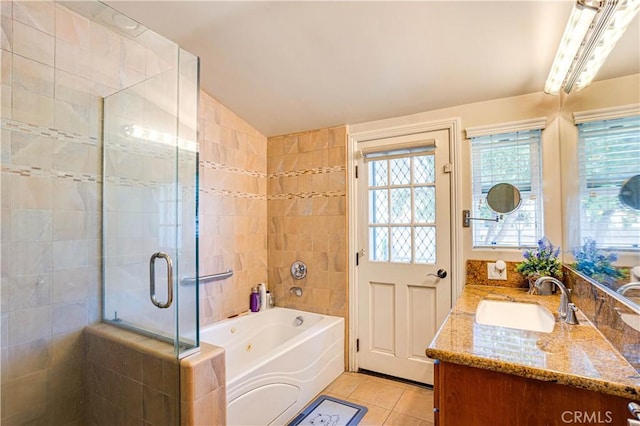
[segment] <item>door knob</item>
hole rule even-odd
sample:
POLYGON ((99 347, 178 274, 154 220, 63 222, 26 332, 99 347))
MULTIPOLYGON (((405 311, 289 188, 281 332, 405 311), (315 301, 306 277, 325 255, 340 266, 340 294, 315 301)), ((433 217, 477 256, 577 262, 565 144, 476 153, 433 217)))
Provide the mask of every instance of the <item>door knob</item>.
POLYGON ((433 273, 431 273, 427 274, 427 277, 432 276, 442 279, 446 278, 447 274, 447 271, 443 269, 439 269, 435 274, 433 273))

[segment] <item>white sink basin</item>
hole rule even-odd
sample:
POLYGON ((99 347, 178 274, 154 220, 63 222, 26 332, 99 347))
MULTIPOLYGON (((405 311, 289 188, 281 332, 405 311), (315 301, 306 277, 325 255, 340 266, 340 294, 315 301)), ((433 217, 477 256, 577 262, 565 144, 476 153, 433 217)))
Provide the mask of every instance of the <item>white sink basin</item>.
POLYGON ((534 303, 528 303, 492 300, 482 300, 478 305, 476 313, 476 322, 480 324, 549 333, 553 330, 555 322, 554 315, 544 306, 534 303))
POLYGON ((624 313, 621 313, 620 316, 623 321, 628 325, 636 330, 640 331, 640 315, 624 313))

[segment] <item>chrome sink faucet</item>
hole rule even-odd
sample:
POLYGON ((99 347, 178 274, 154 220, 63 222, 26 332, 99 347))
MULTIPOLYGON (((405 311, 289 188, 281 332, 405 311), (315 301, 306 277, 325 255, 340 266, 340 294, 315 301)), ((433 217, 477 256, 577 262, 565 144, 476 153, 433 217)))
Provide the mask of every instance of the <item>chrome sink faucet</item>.
POLYGON ((549 281, 556 285, 561 290, 561 298, 558 310, 560 316, 566 323, 575 325, 579 323, 575 314, 577 308, 574 303, 571 302, 570 295, 570 290, 567 289, 562 282, 555 278, 547 276, 543 276, 535 281, 534 287, 540 288, 544 282, 549 281))
POLYGON ((624 295, 627 291, 632 290, 640 290, 640 281, 635 281, 627 284, 623 285, 616 290, 618 294, 624 295))

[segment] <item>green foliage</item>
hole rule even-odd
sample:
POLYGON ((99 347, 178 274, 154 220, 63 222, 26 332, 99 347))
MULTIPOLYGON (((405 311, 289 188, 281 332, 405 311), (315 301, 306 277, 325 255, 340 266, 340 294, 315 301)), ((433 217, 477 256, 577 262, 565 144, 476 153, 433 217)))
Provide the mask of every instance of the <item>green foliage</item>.
POLYGON ((538 275, 543 276, 552 276, 558 278, 562 277, 562 264, 558 258, 560 251, 560 247, 554 247, 545 236, 537 242, 537 247, 533 249, 528 249, 523 252, 525 260, 516 266, 516 271, 526 276, 538 275))

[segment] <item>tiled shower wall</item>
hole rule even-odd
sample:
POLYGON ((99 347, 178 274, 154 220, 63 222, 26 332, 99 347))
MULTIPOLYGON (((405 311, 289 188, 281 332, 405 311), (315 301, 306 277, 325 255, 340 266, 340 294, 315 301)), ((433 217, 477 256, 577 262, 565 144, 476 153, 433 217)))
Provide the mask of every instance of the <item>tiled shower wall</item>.
POLYGON ((100 320, 101 192, 101 98, 161 70, 164 62, 150 50, 51 1, 31 2, 4 1, 0 2, 2 33, 0 43, 1 78, 1 233, 2 409, 1 424, 81 424, 81 331, 86 325, 100 320))
POLYGON ((249 307, 249 295, 252 287, 261 282, 267 282, 267 217, 266 160, 267 142, 265 137, 243 120, 206 93, 201 91, 199 113, 200 172, 200 277, 233 269, 234 275, 230 278, 200 285, 200 324, 205 325, 247 311, 249 307))
POLYGON ((346 188, 346 127, 330 128, 269 138, 267 154, 268 160, 268 210, 269 282, 276 298, 276 305, 343 317, 347 316, 347 243, 346 188), (301 280, 294 280, 290 272, 291 264, 297 260, 305 262, 308 267, 307 277, 301 280), (290 294, 289 289, 294 286, 302 288, 304 294, 300 297, 290 294))
MULTIPOLYGON (((166 62, 143 46, 54 2, 2 2, 1 67, 1 168, 2 342, 2 424, 30 423, 82 424, 81 331, 87 325, 101 320, 101 142, 100 135, 102 111, 101 98, 138 82, 166 68, 166 62)), ((250 287, 268 280, 279 305, 346 316, 346 261, 345 128, 341 127, 273 138, 269 140, 210 96, 201 92, 199 118, 200 170, 200 275, 206 275, 234 269, 233 278, 200 286, 200 318, 204 325, 247 310, 250 287), (287 294, 293 284, 288 267, 297 258, 308 262, 309 276, 297 283, 306 293, 300 300, 287 294), (270 244, 267 258, 267 233, 270 244)))

